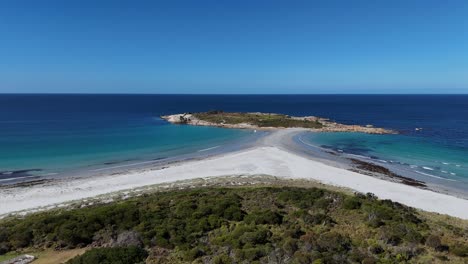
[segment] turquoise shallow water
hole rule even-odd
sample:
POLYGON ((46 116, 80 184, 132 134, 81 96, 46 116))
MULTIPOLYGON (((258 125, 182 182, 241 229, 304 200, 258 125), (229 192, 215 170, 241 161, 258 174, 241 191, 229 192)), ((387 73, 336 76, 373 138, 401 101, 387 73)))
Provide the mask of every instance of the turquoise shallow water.
MULTIPOLYGON (((140 119, 130 119, 126 125, 102 126, 98 125, 79 128, 67 131, 65 127, 59 131, 55 128, 43 129, 34 134, 27 131, 23 134, 19 133, 0 138, 1 149, 0 154, 0 167, 2 171, 2 181, 5 182, 12 178, 28 177, 32 175, 52 175, 104 165, 111 166, 125 162, 129 163, 145 160, 161 159, 211 149, 231 142, 235 142, 252 135, 252 131, 177 125, 172 125, 158 118, 148 117, 140 119)), ((45 123, 41 127, 48 127, 45 123)))
POLYGON ((356 155, 360 157, 384 164, 394 164, 405 166, 412 171, 426 177, 438 179, 444 179, 448 181, 459 181, 468 182, 468 150, 463 148, 448 147, 444 145, 434 142, 427 138, 407 135, 374 135, 358 133, 309 133, 302 138, 311 144, 341 152, 356 155))

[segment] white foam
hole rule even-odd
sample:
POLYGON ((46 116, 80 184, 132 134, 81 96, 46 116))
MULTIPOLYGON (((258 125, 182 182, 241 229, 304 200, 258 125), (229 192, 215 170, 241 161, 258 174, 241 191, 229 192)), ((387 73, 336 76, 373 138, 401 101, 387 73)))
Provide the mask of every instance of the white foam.
POLYGON ((152 160, 151 161, 147 161, 135 163, 122 165, 110 167, 107 167, 98 169, 90 170, 95 172, 97 171, 101 171, 110 169, 126 167, 132 166, 145 164, 149 163, 153 163, 156 161, 152 160))
POLYGON ((52 173, 47 173, 42 176, 51 176, 56 175, 59 173, 50 172, 52 173))
POLYGON ((457 180, 449 179, 448 179, 441 177, 433 175, 418 171, 415 171, 416 173, 431 177, 444 180, 451 181, 455 181, 457 180))
POLYGON ((423 166, 422 168, 426 170, 430 170, 433 171, 434 169, 430 167, 423 166))
POLYGON ((216 147, 205 148, 207 149, 198 150, 197 152, 203 152, 218 148, 221 146, 214 146, 216 147))
POLYGON ((36 177, 38 176, 24 176, 22 177, 17 177, 2 179, 0 179, 0 182, 6 181, 10 181, 18 179, 22 179, 36 177))
POLYGON ((356 157, 366 159, 371 159, 371 157, 365 156, 354 154, 348 154, 348 156, 356 157))
MULTIPOLYGON (((313 145, 306 142, 301 138, 303 137, 299 137, 299 141, 305 145, 313 147, 317 147, 313 145)), ((323 149, 325 148, 321 148, 319 149, 323 149)))

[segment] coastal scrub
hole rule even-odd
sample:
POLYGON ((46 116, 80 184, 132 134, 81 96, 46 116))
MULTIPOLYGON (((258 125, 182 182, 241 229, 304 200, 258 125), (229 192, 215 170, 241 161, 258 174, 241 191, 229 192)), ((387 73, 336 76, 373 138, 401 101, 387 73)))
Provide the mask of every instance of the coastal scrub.
POLYGON ((0 242, 1 254, 14 251, 24 252, 46 248, 61 250, 85 247, 95 248, 73 259, 68 263, 111 263, 116 255, 121 259, 135 259, 135 264, 146 258, 146 263, 189 263, 193 262, 224 263, 262 263, 269 262, 298 263, 386 263, 417 262, 428 259, 438 262, 445 259, 455 263, 465 263, 468 244, 468 231, 455 225, 438 223, 430 220, 413 209, 388 200, 380 200, 372 194, 362 194, 350 195, 318 188, 270 187, 245 187, 229 188, 212 187, 192 190, 159 192, 112 203, 71 210, 58 210, 32 214, 22 218, 1 220, 0 225, 0 242), (115 241, 120 241, 116 247, 115 241))

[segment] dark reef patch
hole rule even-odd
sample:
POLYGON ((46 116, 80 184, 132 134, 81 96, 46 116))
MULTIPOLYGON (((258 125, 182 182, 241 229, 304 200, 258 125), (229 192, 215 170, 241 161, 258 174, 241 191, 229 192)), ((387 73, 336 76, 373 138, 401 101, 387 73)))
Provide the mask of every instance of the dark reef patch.
POLYGON ((0 180, 12 179, 17 178, 32 176, 36 176, 34 174, 34 172, 39 172, 43 170, 41 169, 25 169, 23 170, 4 171, 0 171, 0 180))
POLYGON ((388 176, 392 178, 400 180, 401 183, 412 186, 421 187, 427 187, 427 186, 424 182, 410 178, 399 175, 384 167, 372 163, 366 162, 356 159, 350 159, 352 162, 358 169, 363 170, 368 172, 377 173, 388 176))

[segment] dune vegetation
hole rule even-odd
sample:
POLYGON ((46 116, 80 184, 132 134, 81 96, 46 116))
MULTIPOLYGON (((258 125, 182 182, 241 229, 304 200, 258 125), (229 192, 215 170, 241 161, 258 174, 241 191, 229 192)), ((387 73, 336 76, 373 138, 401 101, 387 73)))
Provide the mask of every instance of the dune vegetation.
POLYGON ((158 192, 111 203, 70 210, 58 210, 32 214, 22 218, 3 219, 0 223, 0 254, 9 254, 53 249, 59 251, 77 248, 89 248, 85 253, 72 259, 68 263, 201 263, 422 263, 466 263, 468 255, 468 233, 466 221, 447 217, 451 221, 439 221, 435 214, 420 213, 414 209, 386 200, 380 200, 370 193, 353 195, 317 188, 277 187, 240 187, 232 188, 211 187, 188 190, 158 192))

